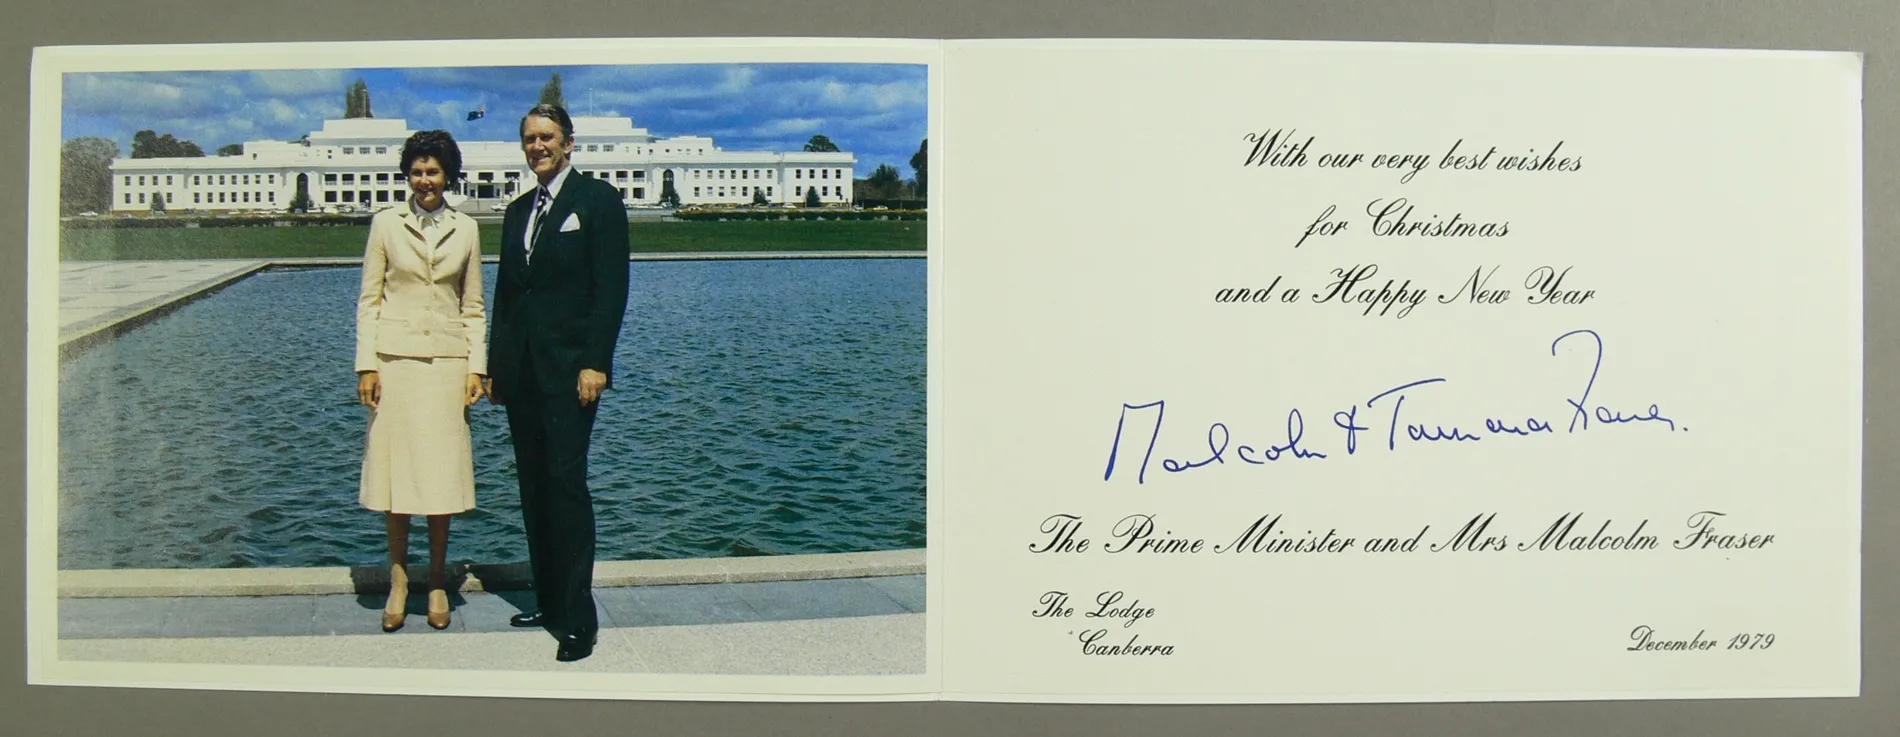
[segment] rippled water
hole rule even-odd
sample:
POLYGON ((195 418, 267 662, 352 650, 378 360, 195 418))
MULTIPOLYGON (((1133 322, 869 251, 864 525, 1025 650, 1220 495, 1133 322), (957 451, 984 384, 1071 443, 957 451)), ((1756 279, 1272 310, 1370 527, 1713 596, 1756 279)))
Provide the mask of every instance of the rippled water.
MULTIPOLYGON (((627 320, 616 359, 615 389, 602 401, 590 467, 602 560, 861 551, 922 547, 925 539, 926 263, 921 259, 635 262, 627 320)), ((356 504, 366 414, 354 398, 353 328, 358 269, 265 271, 81 355, 62 367, 60 391, 60 564, 62 568, 316 566, 375 565, 386 555, 381 516, 356 504)), ((473 412, 478 509, 456 518, 449 553, 454 562, 497 563, 526 560, 511 448, 502 409, 482 401, 473 412)), ((427 542, 418 520, 411 558, 421 562, 427 542)))

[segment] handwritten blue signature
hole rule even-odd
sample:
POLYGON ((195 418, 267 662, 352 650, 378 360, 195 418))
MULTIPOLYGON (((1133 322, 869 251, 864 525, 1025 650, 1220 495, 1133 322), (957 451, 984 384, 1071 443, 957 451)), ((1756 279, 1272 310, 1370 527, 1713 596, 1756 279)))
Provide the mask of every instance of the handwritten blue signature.
MULTIPOLYGON (((1455 426, 1417 424, 1401 421, 1402 409, 1408 394, 1448 380, 1440 377, 1413 381, 1377 393, 1363 403, 1369 413, 1390 406, 1382 427, 1359 424, 1360 404, 1333 414, 1333 425, 1345 432, 1345 450, 1349 457, 1359 451, 1359 434, 1386 430, 1387 451, 1397 451, 1400 435, 1412 442, 1478 442, 1494 436, 1529 436, 1558 433, 1559 424, 1530 416, 1521 422, 1485 419, 1482 434, 1455 426)), ((1199 460, 1162 459, 1159 464, 1166 472, 1177 473, 1235 460, 1254 466, 1289 460, 1325 460, 1328 454, 1305 446, 1305 417, 1296 407, 1287 413, 1285 442, 1262 448, 1244 444, 1234 445, 1231 432, 1225 423, 1212 423, 1207 432, 1208 456, 1199 460)), ((1562 431, 1566 434, 1590 430, 1593 422, 1606 427, 1651 422, 1672 432, 1687 431, 1652 403, 1642 412, 1630 414, 1599 404, 1591 405, 1591 394, 1603 364, 1604 341, 1594 330, 1580 329, 1565 333, 1551 342, 1550 354, 1557 357, 1559 346, 1571 338, 1587 339, 1593 344, 1594 356, 1589 377, 1576 397, 1563 399, 1570 412, 1562 431)), ((1114 476, 1130 411, 1154 410, 1154 424, 1137 473, 1137 483, 1144 483, 1160 434, 1166 410, 1165 399, 1141 404, 1123 403, 1103 478, 1106 482, 1114 476)))

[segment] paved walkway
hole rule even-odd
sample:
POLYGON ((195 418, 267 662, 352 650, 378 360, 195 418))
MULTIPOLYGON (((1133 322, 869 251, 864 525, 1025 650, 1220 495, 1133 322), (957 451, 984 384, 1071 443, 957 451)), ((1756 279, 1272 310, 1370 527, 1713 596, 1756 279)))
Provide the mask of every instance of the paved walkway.
POLYGON ((262 260, 197 260, 177 261, 62 262, 58 295, 61 348, 90 337, 102 335, 123 324, 137 322, 262 269, 269 263, 262 260))
POLYGON ((555 641, 543 631, 509 628, 507 618, 532 603, 532 592, 471 593, 453 598, 454 620, 449 630, 435 631, 425 624, 426 595, 412 594, 406 627, 391 635, 379 631, 384 596, 344 594, 309 596, 132 598, 64 598, 60 602, 61 659, 185 663, 522 670, 571 670, 634 673, 806 674, 867 675, 922 673, 925 666, 925 578, 921 575, 862 578, 602 588, 595 591, 602 630, 594 656, 575 665, 555 662, 555 641))

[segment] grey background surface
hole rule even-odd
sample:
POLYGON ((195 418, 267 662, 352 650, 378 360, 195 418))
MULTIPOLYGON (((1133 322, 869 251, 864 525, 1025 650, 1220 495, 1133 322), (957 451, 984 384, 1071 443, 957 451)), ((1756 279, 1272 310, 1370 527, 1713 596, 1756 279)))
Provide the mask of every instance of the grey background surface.
MULTIPOLYGON (((1900 266, 1890 245, 1900 223, 1895 173, 1900 151, 1893 134, 1900 112, 1894 57, 1900 49, 1900 6, 1888 0, 1605 0, 1512 2, 1479 0, 1134 1, 954 0, 917 4, 832 0, 618 2, 466 0, 430 3, 352 0, 311 3, 199 0, 173 5, 126 0, 11 4, 0 53, 1 161, 9 162, 0 202, 0 334, 0 400, 0 591, 8 592, 0 606, 0 734, 13 735, 732 735, 759 734, 900 735, 998 734, 1099 735, 1281 734, 1526 735, 1900 735, 1900 587, 1895 586, 1900 505, 1886 491, 1900 470, 1891 437, 1899 399, 1892 379, 1900 337, 1881 316, 1894 314, 1900 266), (1865 52, 1866 398, 1862 696, 1858 699, 1745 701, 1299 706, 1073 706, 921 703, 817 705, 509 700, 26 687, 24 683, 24 359, 28 74, 35 45, 554 37, 853 36, 920 38, 1061 37, 1239 38, 1845 50, 1865 52)), ((1273 76, 1236 78, 1235 94, 1272 94, 1273 76)))

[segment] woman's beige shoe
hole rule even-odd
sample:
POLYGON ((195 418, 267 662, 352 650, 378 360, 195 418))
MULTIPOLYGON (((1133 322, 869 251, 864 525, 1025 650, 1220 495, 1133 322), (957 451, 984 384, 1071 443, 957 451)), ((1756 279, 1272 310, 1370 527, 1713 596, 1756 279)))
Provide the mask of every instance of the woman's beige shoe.
POLYGON ((451 621, 450 604, 446 590, 435 589, 430 591, 427 618, 429 625, 436 630, 443 630, 450 626, 451 621))
POLYGON ((394 632, 403 627, 406 615, 406 602, 408 591, 408 582, 405 567, 398 565, 391 565, 391 586, 388 601, 382 616, 382 628, 384 632, 394 632))

